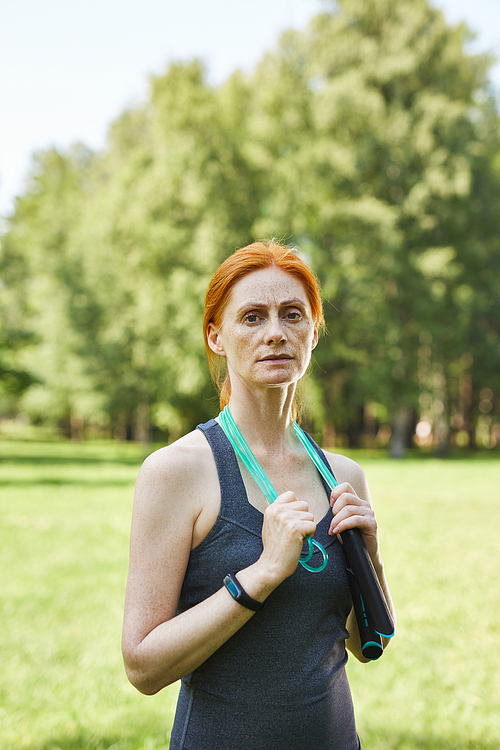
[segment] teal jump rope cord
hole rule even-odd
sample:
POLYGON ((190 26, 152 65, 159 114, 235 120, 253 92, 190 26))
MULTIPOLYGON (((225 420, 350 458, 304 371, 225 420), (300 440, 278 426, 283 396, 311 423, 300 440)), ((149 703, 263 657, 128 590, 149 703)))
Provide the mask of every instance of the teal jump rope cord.
POLYGON ((317 453, 314 449, 304 432, 295 421, 293 425, 296 433, 319 472, 325 481, 330 491, 339 484, 332 473, 328 469, 317 453))
MULTIPOLYGON (((223 430, 235 451, 260 488, 270 504, 279 496, 264 471, 255 457, 236 424, 227 405, 219 415, 220 424, 223 430)), ((307 570, 311 572, 320 572, 326 567, 328 560, 328 555, 320 543, 308 536, 306 539, 308 543, 308 553, 299 559, 300 564, 307 570), (317 567, 313 567, 308 564, 312 557, 315 547, 322 553, 323 559, 321 565, 317 567)), ((321 468, 321 462, 318 456, 319 464, 315 458, 315 453, 305 435, 298 425, 294 423, 295 431, 326 482, 331 487, 337 485, 331 473, 328 479, 325 475, 325 467, 321 468)))

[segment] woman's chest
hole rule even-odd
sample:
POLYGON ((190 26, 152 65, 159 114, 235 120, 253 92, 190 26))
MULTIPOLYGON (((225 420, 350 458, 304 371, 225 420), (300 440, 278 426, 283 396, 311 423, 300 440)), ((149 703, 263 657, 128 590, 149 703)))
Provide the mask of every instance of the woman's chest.
MULTIPOLYGON (((298 500, 306 501, 317 525, 330 509, 329 497, 318 473, 312 462, 308 462, 295 469, 286 466, 276 466, 266 467, 268 477, 278 495, 288 491, 293 491, 298 500)), ((220 479, 215 465, 209 463, 200 474, 199 496, 203 498, 201 511, 196 517, 193 528, 192 549, 199 545, 210 532, 216 522, 221 509, 221 488, 220 479)), ((240 488, 237 493, 241 498, 241 502, 249 504, 259 512, 263 514, 268 504, 268 500, 255 480, 244 465, 238 460, 240 488)))
MULTIPOLYGON (((329 510, 329 499, 324 485, 314 465, 310 461, 310 465, 306 464, 296 468, 276 466, 267 467, 266 475, 278 495, 288 491, 293 492, 298 499, 307 503, 316 523, 320 521, 329 510)), ((263 513, 269 503, 268 499, 244 465, 238 461, 248 501, 254 508, 263 513)))

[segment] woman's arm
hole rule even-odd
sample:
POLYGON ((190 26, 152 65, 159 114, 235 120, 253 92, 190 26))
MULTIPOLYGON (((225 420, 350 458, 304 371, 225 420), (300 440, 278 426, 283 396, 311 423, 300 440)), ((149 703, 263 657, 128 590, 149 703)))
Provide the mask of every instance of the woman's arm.
MULTIPOLYGON (((331 504, 334 517, 331 523, 329 534, 339 534, 347 529, 360 528, 364 543, 371 559, 394 624, 396 623, 396 616, 385 573, 379 547, 378 528, 371 501, 367 479, 361 467, 353 461, 344 457, 327 454, 334 473, 348 480, 338 485, 331 493, 331 504)), ((352 609, 347 620, 346 626, 350 637, 346 641, 346 646, 360 661, 365 662, 369 661, 362 653, 360 639, 354 610, 352 609)), ((384 649, 388 644, 390 639, 382 638, 384 649)))
MULTIPOLYGON (((208 503, 207 494, 219 490, 215 467, 200 437, 187 436, 181 441, 153 454, 143 464, 136 484, 130 546, 130 564, 127 588, 122 645, 125 666, 128 678, 137 689, 146 694, 153 694, 197 668, 248 621, 256 613, 235 602, 221 582, 221 589, 201 603, 177 615, 180 594, 191 550, 208 503)), ((291 491, 282 495, 265 511, 263 531, 263 553, 255 563, 237 573, 238 580, 251 597, 263 601, 297 566, 305 535, 314 534, 315 524, 306 504, 297 500, 291 491)))

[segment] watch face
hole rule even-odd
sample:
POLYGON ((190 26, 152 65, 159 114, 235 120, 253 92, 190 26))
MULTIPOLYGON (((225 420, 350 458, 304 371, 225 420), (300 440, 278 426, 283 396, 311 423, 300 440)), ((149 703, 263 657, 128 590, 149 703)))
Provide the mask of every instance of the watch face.
POLYGON ((235 598, 240 594, 239 590, 232 579, 228 578, 230 579, 226 579, 225 584, 231 595, 235 598))

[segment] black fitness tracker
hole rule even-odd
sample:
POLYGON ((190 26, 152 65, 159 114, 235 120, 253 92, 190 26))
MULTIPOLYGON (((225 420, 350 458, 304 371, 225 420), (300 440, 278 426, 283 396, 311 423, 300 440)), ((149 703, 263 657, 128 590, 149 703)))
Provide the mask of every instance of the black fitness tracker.
POLYGON ((260 602, 249 596, 235 577, 235 574, 230 573, 224 578, 223 583, 226 588, 229 592, 233 599, 243 606, 254 611, 258 611, 264 607, 265 602, 260 602))

